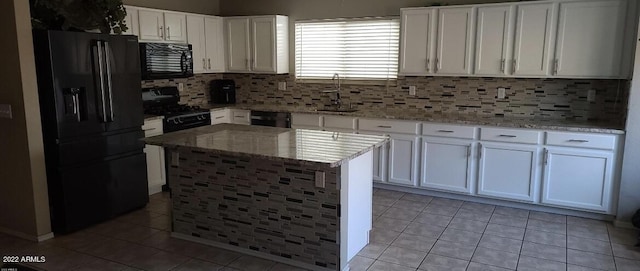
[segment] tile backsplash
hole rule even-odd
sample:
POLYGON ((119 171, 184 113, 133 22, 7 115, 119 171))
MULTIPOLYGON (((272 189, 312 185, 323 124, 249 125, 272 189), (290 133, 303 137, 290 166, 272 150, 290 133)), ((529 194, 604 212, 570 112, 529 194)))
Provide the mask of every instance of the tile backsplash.
POLYGON ((180 94, 180 103, 184 104, 195 105, 205 104, 210 101, 209 84, 211 80, 223 78, 223 74, 197 74, 192 77, 188 78, 165 79, 159 80, 146 80, 142 81, 142 88, 166 86, 177 86, 182 82, 184 87, 180 94))
MULTIPOLYGON (((501 78, 452 77, 399 77, 395 86, 364 85, 342 85, 342 103, 368 108, 422 109, 435 113, 462 113, 516 117, 535 117, 582 120, 592 120, 621 123, 626 116, 629 87, 629 80, 550 79, 501 78), (497 88, 506 88, 506 99, 497 99, 497 88), (590 89, 596 90, 595 100, 591 102, 587 100, 587 94, 590 89), (416 86, 416 96, 409 96, 409 86, 416 86)), ((183 82, 185 87, 181 95, 181 102, 194 105, 206 103, 210 100, 209 93, 209 82, 214 79, 232 79, 236 82, 238 103, 247 103, 295 105, 314 107, 329 104, 335 94, 321 92, 334 89, 333 84, 317 84, 296 82, 294 75, 226 74, 202 74, 186 79, 143 81, 142 87, 174 85, 183 82), (287 89, 282 91, 277 88, 279 82, 287 82, 287 89)))

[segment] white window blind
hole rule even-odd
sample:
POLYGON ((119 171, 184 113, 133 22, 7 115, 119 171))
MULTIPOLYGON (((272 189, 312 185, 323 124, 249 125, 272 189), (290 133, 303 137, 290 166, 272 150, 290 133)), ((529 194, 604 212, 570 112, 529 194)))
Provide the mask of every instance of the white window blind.
POLYGON ((399 41, 399 19, 383 18, 376 19, 363 19, 335 21, 305 22, 297 22, 295 26, 296 36, 295 44, 296 48, 296 79, 331 79, 336 72, 342 78, 356 80, 388 80, 397 78, 399 41))

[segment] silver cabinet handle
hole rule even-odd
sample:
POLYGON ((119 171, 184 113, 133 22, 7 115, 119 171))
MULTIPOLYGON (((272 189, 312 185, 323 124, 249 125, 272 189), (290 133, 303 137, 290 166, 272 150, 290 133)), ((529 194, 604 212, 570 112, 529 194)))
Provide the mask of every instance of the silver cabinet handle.
POLYGON ((203 64, 203 68, 206 69, 207 68, 206 63, 206 61, 204 57, 202 60, 203 64))
POLYGON ((445 133, 454 133, 454 131, 450 130, 439 130, 436 132, 445 133))
POLYGON ((438 72, 440 69, 440 62, 439 58, 436 58, 435 72, 438 72))
POLYGON ((167 39, 170 39, 171 38, 170 33, 170 26, 168 26, 166 27, 167 31, 167 39))
POLYGON ((244 116, 233 116, 236 118, 244 118, 244 116))
POLYGON ((554 61, 554 66, 553 75, 557 75, 558 73, 559 65, 559 61, 560 60, 556 59, 554 61))
POLYGON ((108 120, 112 122, 114 121, 113 99, 113 94, 112 79, 111 64, 109 50, 110 52, 110 47, 109 43, 105 41, 104 44, 105 58, 106 66, 108 94, 109 111, 108 120))
POLYGON ((501 62, 501 72, 505 72, 505 64, 506 60, 504 59, 502 59, 501 62))
POLYGON ((544 151, 544 155, 543 160, 544 165, 547 165, 548 164, 549 156, 549 152, 546 148, 544 151))
POLYGON ((430 70, 430 60, 428 57, 426 60, 426 71, 429 72, 430 70))
POLYGON ((151 128, 147 129, 143 129, 143 131, 152 131, 157 129, 155 128, 151 128))
POLYGON ((590 141, 586 140, 572 139, 571 139, 567 141, 569 142, 582 143, 586 143, 590 141))
POLYGON ((217 116, 219 117, 215 117, 215 119, 221 119, 225 117, 223 116, 217 116))
POLYGON ((389 129, 393 127, 392 126, 380 125, 376 127, 381 128, 385 128, 389 129))
POLYGON ((161 26, 159 28, 160 37, 163 38, 164 36, 164 28, 165 27, 161 26))
POLYGON ((478 159, 482 159, 482 144, 478 143, 478 159))
POLYGON ((500 135, 499 136, 499 137, 514 138, 518 137, 514 135, 508 135, 502 134, 500 135))
POLYGON ((212 59, 208 58, 208 69, 211 69, 211 60, 212 59))

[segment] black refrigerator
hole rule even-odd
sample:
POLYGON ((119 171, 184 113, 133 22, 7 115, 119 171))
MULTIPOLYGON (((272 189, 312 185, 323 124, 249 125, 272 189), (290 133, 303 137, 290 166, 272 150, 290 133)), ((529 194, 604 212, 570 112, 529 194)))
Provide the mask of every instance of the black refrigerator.
POLYGON ((144 120, 141 93, 141 83, 138 42, 136 36, 123 36, 61 31, 42 31, 34 30, 33 35, 43 133, 52 226, 55 233, 66 233, 80 229, 143 206, 148 202, 148 190, 144 144, 141 140, 144 136, 141 126, 144 120))

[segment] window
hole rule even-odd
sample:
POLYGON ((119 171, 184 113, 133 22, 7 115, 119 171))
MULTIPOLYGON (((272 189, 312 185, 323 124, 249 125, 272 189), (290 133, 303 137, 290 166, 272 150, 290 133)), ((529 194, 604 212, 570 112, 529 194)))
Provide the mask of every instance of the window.
POLYGON ((295 26, 295 33, 296 37, 295 44, 296 49, 295 62, 297 79, 331 79, 336 72, 342 78, 354 80, 383 80, 396 79, 398 70, 399 30, 399 19, 377 18, 375 19, 357 19, 351 20, 329 21, 297 22, 295 26))

